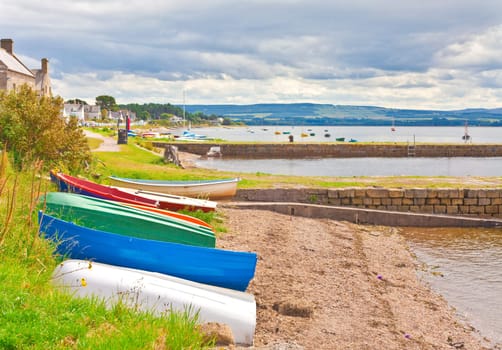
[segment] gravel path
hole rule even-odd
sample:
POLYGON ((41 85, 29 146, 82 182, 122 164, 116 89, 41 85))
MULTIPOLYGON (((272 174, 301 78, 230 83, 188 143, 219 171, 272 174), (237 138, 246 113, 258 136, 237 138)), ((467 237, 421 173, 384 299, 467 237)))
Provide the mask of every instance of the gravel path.
POLYGON ((120 145, 117 144, 117 139, 110 137, 106 137, 98 133, 95 133, 88 130, 84 130, 84 133, 86 137, 98 139, 103 140, 103 141, 98 148, 94 149, 93 152, 119 152, 120 150, 120 145))
POLYGON ((218 246, 222 248, 257 252, 259 257, 255 276, 247 290, 256 297, 257 305, 257 325, 255 335, 255 347, 259 349, 410 349, 483 349, 472 329, 457 320, 454 312, 442 297, 434 293, 417 278, 415 261, 407 248, 406 243, 395 228, 357 225, 333 220, 296 217, 266 211, 223 208, 219 210, 225 216, 228 232, 218 239, 218 246))

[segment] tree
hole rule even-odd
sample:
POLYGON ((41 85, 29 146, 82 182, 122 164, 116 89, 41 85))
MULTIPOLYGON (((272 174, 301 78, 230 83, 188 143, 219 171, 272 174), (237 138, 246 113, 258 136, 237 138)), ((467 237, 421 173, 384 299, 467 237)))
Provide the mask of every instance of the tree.
POLYGON ((67 121, 61 117, 63 102, 62 98, 45 96, 39 97, 37 93, 27 85, 22 85, 19 89, 8 92, 0 91, 0 143, 7 146, 7 150, 13 157, 13 163, 19 171, 24 167, 30 167, 34 161, 41 160, 48 166, 63 166, 69 170, 77 171, 90 162, 91 158, 90 149, 84 134, 78 126, 77 118, 71 118, 67 121))
POLYGON ((152 119, 150 113, 147 111, 141 111, 141 112, 137 114, 137 117, 141 120, 147 121, 148 120, 152 119))
POLYGON ((103 121, 107 119, 108 117, 108 110, 105 108, 101 108, 101 112, 100 110, 101 116, 101 120, 103 120, 103 121))
POLYGON ((86 101, 78 99, 71 99, 64 102, 67 104, 73 104, 88 105, 88 103, 86 101))
POLYGON ((169 113, 163 113, 160 115, 160 119, 166 120, 170 119, 173 115, 169 113))
POLYGON ((106 95, 101 95, 96 97, 96 105, 98 105, 103 109, 112 110, 110 111, 118 110, 118 106, 117 105, 114 97, 106 95))

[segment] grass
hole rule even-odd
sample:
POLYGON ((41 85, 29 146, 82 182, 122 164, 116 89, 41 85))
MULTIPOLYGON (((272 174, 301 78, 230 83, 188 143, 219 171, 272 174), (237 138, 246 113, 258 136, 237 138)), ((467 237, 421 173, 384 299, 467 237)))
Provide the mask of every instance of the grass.
POLYGON ((51 283, 51 274, 60 259, 53 256, 54 248, 38 235, 35 201, 39 193, 55 189, 38 173, 14 173, 6 165, 4 160, 0 166, 0 329, 0 349, 180 349, 184 348, 199 349, 212 346, 212 342, 204 339, 197 326, 197 318, 185 313, 167 313, 160 318, 148 313, 139 313, 119 304, 110 309, 106 307, 102 301, 97 299, 78 299, 61 290, 55 288, 51 283))

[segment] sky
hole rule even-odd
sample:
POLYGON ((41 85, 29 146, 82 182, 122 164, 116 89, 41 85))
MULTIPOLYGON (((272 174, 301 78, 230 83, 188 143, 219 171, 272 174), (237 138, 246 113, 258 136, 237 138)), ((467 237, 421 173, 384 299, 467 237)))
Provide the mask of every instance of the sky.
POLYGON ((98 95, 111 95, 120 103, 223 104, 284 103, 308 102, 341 105, 366 105, 396 108, 452 110, 468 108, 502 108, 502 0, 161 0, 15 0, 0 0, 0 38, 13 38, 15 54, 30 68, 40 68, 40 58, 48 57, 54 94, 67 99, 80 98, 92 104, 98 95))

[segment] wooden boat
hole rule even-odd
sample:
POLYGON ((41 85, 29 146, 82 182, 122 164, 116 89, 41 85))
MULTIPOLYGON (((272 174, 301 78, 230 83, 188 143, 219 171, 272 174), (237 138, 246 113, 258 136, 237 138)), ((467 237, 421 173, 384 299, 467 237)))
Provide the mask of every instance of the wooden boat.
POLYGON ((137 310, 151 312, 156 315, 161 315, 167 312, 189 312, 193 318, 196 313, 198 323, 215 322, 227 324, 231 328, 236 344, 252 345, 256 324, 256 303, 253 295, 233 290, 198 283, 162 274, 87 261, 70 259, 63 262, 53 271, 53 282, 56 286, 64 289, 77 297, 97 297, 104 300, 108 307, 121 303, 137 310))
POLYGON ((130 192, 129 189, 125 191, 120 188, 103 185, 61 173, 51 172, 51 178, 58 186, 60 191, 67 192, 72 192, 104 199, 113 200, 126 203, 142 205, 176 211, 184 209, 191 210, 214 211, 216 208, 216 202, 174 195, 170 195, 155 193, 139 193, 142 191, 130 192))
POLYGON ((345 141, 345 137, 338 137, 340 138, 336 138, 334 139, 338 142, 344 142, 345 141))
POLYGON ((62 220, 76 222, 84 226, 123 235, 141 238, 208 247, 215 247, 215 240, 214 232, 209 228, 178 219, 149 212, 142 210, 121 205, 114 202, 71 193, 57 192, 50 192, 39 198, 39 203, 45 212, 62 220))
POLYGON ((257 257, 255 253, 234 251, 181 244, 133 237, 90 228, 49 215, 39 210, 39 230, 41 235, 55 244, 56 253, 69 258, 88 260, 125 267, 167 274, 197 282, 243 291, 246 289, 255 272, 257 257))
POLYGON ((111 176, 109 178, 112 185, 133 188, 139 190, 157 192, 172 195, 176 195, 201 198, 208 198, 211 200, 229 198, 233 197, 236 193, 239 178, 235 178, 214 180, 176 181, 136 179, 123 178, 111 176))

